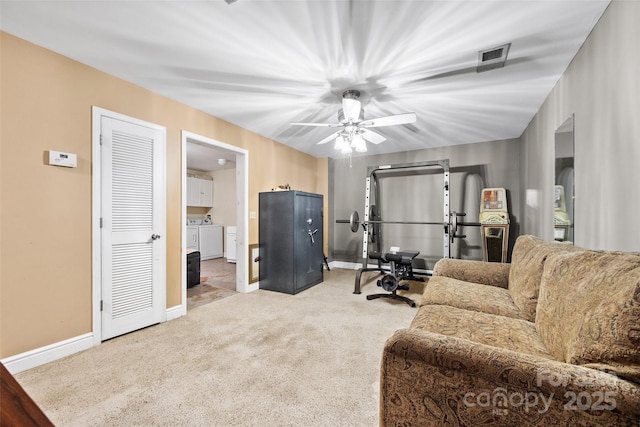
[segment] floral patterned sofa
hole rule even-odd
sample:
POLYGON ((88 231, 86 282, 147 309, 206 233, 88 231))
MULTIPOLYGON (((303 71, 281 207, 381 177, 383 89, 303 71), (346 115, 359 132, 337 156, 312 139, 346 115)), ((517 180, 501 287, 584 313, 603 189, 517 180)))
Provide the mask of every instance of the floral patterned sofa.
POLYGON ((548 426, 640 426, 640 254, 588 250, 560 243, 546 242, 532 236, 519 236, 514 246, 511 264, 449 259, 439 260, 426 286, 417 313, 408 329, 397 330, 387 341, 383 354, 381 373, 380 426, 525 426, 529 425, 548 426))

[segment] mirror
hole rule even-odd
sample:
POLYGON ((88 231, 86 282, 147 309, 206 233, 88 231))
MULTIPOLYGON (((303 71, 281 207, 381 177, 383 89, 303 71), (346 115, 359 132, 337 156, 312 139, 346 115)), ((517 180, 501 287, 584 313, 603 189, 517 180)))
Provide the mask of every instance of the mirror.
POLYGON ((554 199, 554 240, 569 243, 573 243, 574 239, 574 118, 572 114, 555 132, 555 176, 554 199))

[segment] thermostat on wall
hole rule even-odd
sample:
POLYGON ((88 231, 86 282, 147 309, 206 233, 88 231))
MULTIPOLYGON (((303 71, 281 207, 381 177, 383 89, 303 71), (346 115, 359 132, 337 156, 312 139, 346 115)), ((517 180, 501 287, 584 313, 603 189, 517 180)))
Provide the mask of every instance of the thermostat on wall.
POLYGON ((49 165, 60 166, 73 168, 77 167, 77 154, 59 152, 57 151, 49 151, 48 161, 49 159, 49 165))

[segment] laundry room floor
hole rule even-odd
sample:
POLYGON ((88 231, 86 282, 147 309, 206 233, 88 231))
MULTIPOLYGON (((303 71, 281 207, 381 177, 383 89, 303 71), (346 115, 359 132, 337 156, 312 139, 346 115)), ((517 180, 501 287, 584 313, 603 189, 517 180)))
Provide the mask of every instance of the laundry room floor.
POLYGON ((226 258, 217 258, 215 259, 201 261, 201 276, 199 284, 187 289, 187 309, 189 310, 207 303, 235 294, 236 280, 236 264, 227 262, 226 258))

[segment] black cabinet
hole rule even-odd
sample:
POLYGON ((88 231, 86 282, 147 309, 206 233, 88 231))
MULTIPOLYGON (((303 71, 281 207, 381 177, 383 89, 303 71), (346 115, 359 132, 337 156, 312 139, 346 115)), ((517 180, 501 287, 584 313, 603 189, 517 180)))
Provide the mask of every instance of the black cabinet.
POLYGON ((323 195, 297 191, 276 191, 259 193, 259 214, 260 288, 293 294, 297 293, 323 281, 323 195))

